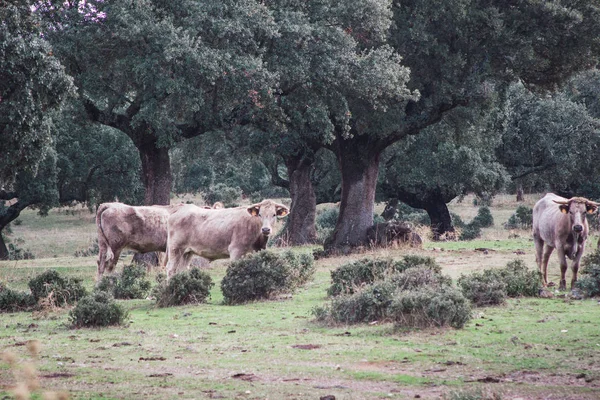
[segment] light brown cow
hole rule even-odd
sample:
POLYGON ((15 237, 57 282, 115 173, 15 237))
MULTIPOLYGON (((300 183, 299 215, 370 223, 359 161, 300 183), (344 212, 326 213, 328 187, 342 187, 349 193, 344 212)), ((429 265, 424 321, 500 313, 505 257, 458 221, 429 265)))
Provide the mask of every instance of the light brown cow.
POLYGON ((559 289, 565 291, 566 285, 567 257, 572 260, 572 268, 573 274, 570 289, 574 289, 580 261, 584 251, 589 229, 586 217, 586 213, 592 214, 596 212, 599 204, 581 197, 575 197, 568 199, 558 196, 552 193, 548 193, 535 204, 533 211, 533 233, 536 255, 536 260, 543 276, 543 284, 547 287, 547 266, 551 253, 556 249, 560 264, 561 275, 559 289))
POLYGON ((223 209, 207 210, 191 205, 187 205, 169 217, 168 226, 168 249, 167 278, 187 268, 193 254, 212 260, 225 258, 238 259, 250 251, 258 251, 266 248, 268 238, 272 231, 272 225, 278 217, 283 217, 289 213, 289 208, 268 199, 250 206, 223 209))
MULTIPOLYGON (((97 278, 101 277, 105 271, 112 272, 117 263, 122 249, 129 248, 140 253, 155 252, 166 252, 167 236, 167 223, 169 216, 184 206, 183 204, 164 206, 159 205, 151 206, 130 206, 122 203, 112 202, 99 205, 96 215, 96 221, 98 233, 99 257, 98 261, 97 278)), ((159 256, 159 263, 164 266, 167 260, 165 256, 159 256)), ((218 202, 213 205, 213 208, 222 208, 222 203, 218 202)))
POLYGON ((98 233, 99 256, 98 260, 97 279, 101 277, 105 271, 112 272, 123 249, 128 248, 143 253, 158 251, 165 252, 167 240, 167 222, 170 214, 180 209, 184 204, 169 206, 130 206, 122 203, 112 202, 99 205, 96 215, 96 221, 98 233))

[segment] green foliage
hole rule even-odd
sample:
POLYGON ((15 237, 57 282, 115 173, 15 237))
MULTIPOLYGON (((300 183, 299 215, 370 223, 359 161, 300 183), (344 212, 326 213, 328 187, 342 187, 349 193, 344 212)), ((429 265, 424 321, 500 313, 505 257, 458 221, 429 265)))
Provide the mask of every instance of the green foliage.
POLYGON ((312 311, 318 321, 329 323, 333 322, 349 324, 362 323, 366 323, 383 319, 387 317, 388 309, 392 302, 397 287, 394 282, 382 280, 366 286, 355 292, 334 297, 328 305, 324 307, 317 307, 312 311))
POLYGON ((580 275, 576 283, 576 287, 582 291, 586 297, 594 297, 600 295, 600 251, 596 250, 596 251, 584 257, 581 264, 583 268, 580 271, 580 275))
POLYGON ((292 291, 309 280, 314 273, 313 257, 307 254, 298 256, 289 250, 281 256, 269 251, 262 251, 232 262, 229 266, 221 284, 225 304, 240 304, 255 300, 266 299, 286 291, 292 291))
POLYGON ((533 208, 521 205, 516 209, 515 213, 510 216, 508 220, 503 226, 507 229, 528 229, 532 227, 533 217, 533 208))
POLYGON ((21 249, 18 245, 13 243, 8 243, 7 248, 9 253, 8 260, 28 260, 35 259, 35 255, 28 249, 21 249))
POLYGON ((81 279, 75 278, 63 277, 55 270, 48 270, 33 278, 29 281, 28 285, 36 302, 50 296, 52 301, 55 305, 60 307, 74 303, 86 295, 87 293, 86 289, 83 287, 81 279))
POLYGON ((466 298, 468 298, 475 306, 486 306, 503 304, 507 296, 506 289, 506 285, 494 270, 486 270, 481 273, 474 273, 468 276, 463 275, 458 279, 457 284, 466 298))
POLYGON ((502 395, 494 391, 489 391, 479 388, 475 389, 470 389, 458 391, 453 391, 443 396, 443 400, 502 400, 502 395))
POLYGON ((423 265, 419 265, 407 269, 402 272, 391 275, 388 280, 394 283, 399 290, 415 290, 424 286, 439 287, 452 285, 452 279, 448 276, 442 275, 439 270, 423 265))
POLYGON ((120 304, 116 303, 114 299, 109 293, 101 291, 94 291, 93 293, 80 299, 75 306, 69 313, 69 318, 71 323, 74 328, 92 327, 103 327, 117 325, 123 325, 128 317, 128 313, 120 304))
POLYGON ((402 260, 395 261, 391 259, 362 259, 349 264, 345 264, 332 271, 331 276, 332 284, 327 291, 328 296, 336 296, 340 294, 351 294, 355 292, 356 288, 384 279, 386 276, 419 266, 423 266, 430 269, 436 273, 441 273, 441 267, 436 263, 434 258, 412 255, 404 256, 402 260))
POLYGON ((51 143, 52 117, 72 91, 72 80, 65 72, 63 67, 54 55, 45 35, 40 30, 41 26, 33 9, 28 2, 4 2, 0 8, 0 41, 2 45, 0 51, 0 146, 2 153, 0 160, 0 180, 5 185, 10 184, 18 173, 25 173, 35 176, 37 166, 43 159, 51 143))
POLYGON ((197 268, 192 269, 178 273, 171 277, 168 283, 161 275, 157 276, 158 284, 153 292, 156 297, 158 307, 168 307, 189 304, 196 304, 204 302, 210 295, 210 290, 214 285, 211 277, 205 272, 197 268))
POLYGON ((324 243, 326 239, 330 236, 335 228, 339 215, 339 207, 330 207, 332 208, 327 208, 317 213, 315 221, 315 225, 317 233, 318 243, 324 243))
POLYGON ((5 284, 0 282, 0 313, 9 312, 18 312, 31 310, 36 304, 35 298, 29 293, 18 291, 8 288, 5 284))
POLYGON ((217 184, 210 186, 208 190, 204 193, 204 197, 209 204, 213 204, 218 201, 222 202, 225 207, 234 207, 238 205, 238 201, 241 199, 242 193, 241 189, 238 187, 232 187, 228 186, 224 183, 217 183, 217 184))
POLYGON ((528 269, 522 260, 513 260, 507 264, 505 268, 483 270, 482 273, 474 273, 470 275, 463 275, 458 279, 457 283, 463 292, 465 296, 478 306, 484 306, 500 304, 504 303, 506 297, 535 296, 539 296, 539 291, 542 284, 540 273, 538 270, 532 270, 528 269))
POLYGON ((146 279, 146 269, 143 265, 135 264, 124 266, 122 273, 117 275, 104 275, 96 287, 97 290, 111 293, 115 299, 144 299, 149 294, 151 287, 151 282, 146 279))
POLYGON ((481 206, 478 211, 476 216, 470 224, 475 225, 482 227, 480 228, 485 228, 490 227, 494 225, 494 220, 489 207, 485 206, 481 206))
POLYGON ((481 229, 482 228, 477 225, 467 224, 461 231, 461 233, 459 239, 464 241, 468 240, 472 240, 477 238, 481 236, 481 229))
POLYGON ((406 291, 400 291, 390 307, 390 315, 395 322, 396 326, 401 328, 424 327, 437 327, 450 326, 456 328, 461 328, 472 318, 471 313, 471 308, 469 302, 458 289, 448 286, 437 287, 425 286, 420 288, 406 291))

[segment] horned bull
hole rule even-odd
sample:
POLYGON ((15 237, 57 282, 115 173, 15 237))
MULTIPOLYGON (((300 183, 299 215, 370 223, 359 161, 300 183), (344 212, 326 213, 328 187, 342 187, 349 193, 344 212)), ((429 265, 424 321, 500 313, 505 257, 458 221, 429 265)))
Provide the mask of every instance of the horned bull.
POLYGON ((596 212, 600 203, 597 203, 582 197, 575 197, 567 199, 549 192, 535 204, 533 211, 533 236, 536 254, 536 261, 543 277, 543 285, 548 286, 547 275, 547 265, 552 252, 556 249, 560 265, 561 275, 559 289, 566 290, 567 257, 572 261, 572 267, 573 274, 571 282, 571 289, 574 289, 581 258, 584 252, 589 230, 586 214, 592 214, 596 212))

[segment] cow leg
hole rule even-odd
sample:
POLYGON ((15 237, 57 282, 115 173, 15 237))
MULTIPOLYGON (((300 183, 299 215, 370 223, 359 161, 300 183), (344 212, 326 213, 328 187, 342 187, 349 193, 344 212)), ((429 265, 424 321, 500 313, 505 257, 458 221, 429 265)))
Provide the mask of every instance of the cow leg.
POLYGON ((544 244, 543 249, 543 253, 541 254, 540 261, 541 259, 540 267, 540 271, 542 275, 543 279, 543 285, 545 288, 548 284, 547 275, 547 268, 550 257, 554 249, 553 247, 544 244))
POLYGON ((585 246, 585 240, 584 242, 580 244, 577 252, 572 264, 572 273, 571 290, 575 290, 575 285, 577 281, 579 267, 581 258, 584 252, 585 246))
POLYGON ((565 253, 563 249, 559 247, 557 250, 560 266, 561 275, 560 279, 559 290, 566 290, 566 279, 565 279, 567 268, 568 268, 567 261, 565 253))
POLYGON ((179 272, 187 269, 193 255, 192 253, 187 253, 183 250, 177 249, 168 249, 167 275, 167 280, 174 275, 179 272))
POLYGON ((106 267, 106 271, 109 273, 113 273, 114 269, 118 262, 122 249, 118 249, 113 252, 113 257, 107 261, 106 267))
POLYGON ((245 253, 244 251, 238 248, 231 248, 231 246, 228 250, 230 255, 230 259, 233 261, 240 259, 245 253))

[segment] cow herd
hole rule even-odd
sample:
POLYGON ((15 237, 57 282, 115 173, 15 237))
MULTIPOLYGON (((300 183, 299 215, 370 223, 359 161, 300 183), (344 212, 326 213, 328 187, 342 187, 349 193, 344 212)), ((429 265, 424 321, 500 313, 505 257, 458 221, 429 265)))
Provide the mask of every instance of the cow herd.
MULTIPOLYGON (((188 268, 193 254, 209 260, 228 258, 235 260, 250 252, 265 249, 274 221, 289 214, 289 208, 270 199, 249 206, 226 208, 219 202, 212 206, 199 207, 192 204, 183 204, 167 206, 131 206, 117 202, 101 204, 97 210, 96 219, 98 234, 99 254, 97 275, 99 279, 105 272, 112 272, 123 249, 128 248, 141 253, 150 252, 165 252, 167 277, 188 268)), ((550 257, 555 248, 559 259, 561 275, 559 289, 566 289, 567 258, 572 260, 572 290, 575 284, 581 258, 584 252, 589 230, 586 214, 595 214, 600 204, 581 197, 564 198, 548 192, 533 208, 533 236, 537 264, 542 275, 543 285, 547 287, 547 266, 550 257)))
POLYGON ((121 203, 102 203, 97 210, 96 217, 99 251, 97 275, 98 280, 106 272, 112 272, 123 249, 128 248, 141 253, 157 251, 166 253, 167 277, 187 268, 193 255, 198 255, 212 261, 223 258, 237 259, 251 251, 257 251, 265 248, 275 220, 288 214, 290 209, 269 199, 249 206, 230 208, 223 208, 221 203, 217 203, 211 207, 199 207, 192 204, 184 204, 165 206, 131 206, 121 203))

